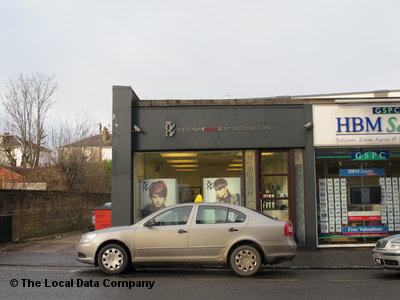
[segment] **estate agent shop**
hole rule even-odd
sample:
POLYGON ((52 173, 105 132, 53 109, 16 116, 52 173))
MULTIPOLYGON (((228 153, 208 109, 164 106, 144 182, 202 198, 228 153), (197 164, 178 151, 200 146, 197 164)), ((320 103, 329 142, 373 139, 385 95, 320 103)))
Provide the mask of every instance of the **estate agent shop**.
POLYGON ((112 226, 131 224, 159 208, 185 202, 193 202, 196 196, 201 195, 204 202, 229 202, 248 207, 278 219, 289 220, 293 223, 299 246, 311 249, 321 247, 370 246, 380 237, 400 232, 399 196, 400 174, 400 101, 390 98, 372 99, 349 99, 346 104, 335 98, 267 98, 228 100, 162 100, 144 101, 139 99, 130 87, 113 86, 113 159, 112 226))

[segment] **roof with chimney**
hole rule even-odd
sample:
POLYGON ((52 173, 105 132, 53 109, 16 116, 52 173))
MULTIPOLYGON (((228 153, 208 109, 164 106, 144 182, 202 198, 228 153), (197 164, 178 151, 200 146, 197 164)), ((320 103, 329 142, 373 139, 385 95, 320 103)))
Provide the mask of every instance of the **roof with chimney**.
POLYGON ((76 148, 107 147, 112 147, 112 134, 109 133, 108 128, 104 127, 101 134, 95 135, 78 141, 73 143, 62 146, 62 148, 76 148))

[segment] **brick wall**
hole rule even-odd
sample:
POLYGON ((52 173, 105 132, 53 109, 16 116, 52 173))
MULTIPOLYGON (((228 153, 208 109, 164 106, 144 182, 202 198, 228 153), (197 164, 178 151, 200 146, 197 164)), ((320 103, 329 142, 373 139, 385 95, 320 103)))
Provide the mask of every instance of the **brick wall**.
POLYGON ((90 228, 91 214, 92 209, 110 201, 112 195, 108 194, 86 194, 48 191, 0 190, 0 215, 12 215, 12 236, 13 240, 44 236, 76 230, 90 228))

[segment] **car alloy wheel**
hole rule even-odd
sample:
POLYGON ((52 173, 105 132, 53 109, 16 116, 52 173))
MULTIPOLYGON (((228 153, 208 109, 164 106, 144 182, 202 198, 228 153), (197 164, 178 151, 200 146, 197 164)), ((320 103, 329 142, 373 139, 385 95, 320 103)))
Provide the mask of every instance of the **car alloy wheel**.
POLYGON ((251 246, 247 245, 243 245, 238 247, 232 251, 230 258, 230 263, 231 267, 235 273, 241 276, 249 276, 253 275, 258 271, 261 266, 261 258, 258 250, 251 246))
POLYGON ((121 273, 126 270, 126 269, 129 264, 129 258, 125 249, 121 246, 117 244, 110 244, 103 247, 100 251, 98 255, 98 264, 101 270, 106 273, 111 274, 117 274, 121 273))

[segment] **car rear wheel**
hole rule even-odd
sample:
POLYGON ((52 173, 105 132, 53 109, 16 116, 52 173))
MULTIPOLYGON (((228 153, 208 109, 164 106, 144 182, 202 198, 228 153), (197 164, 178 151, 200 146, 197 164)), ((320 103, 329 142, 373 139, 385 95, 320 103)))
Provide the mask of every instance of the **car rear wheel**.
POLYGON ((261 257, 259 251, 255 248, 251 246, 247 245, 243 245, 238 247, 233 250, 230 256, 230 265, 233 271, 237 274, 241 276, 251 276, 255 274, 260 269, 261 265, 261 257))
POLYGON ((118 274, 124 272, 130 264, 128 255, 126 250, 121 245, 115 244, 108 244, 102 248, 99 252, 97 257, 98 261, 99 268, 104 272, 108 274, 118 274))

